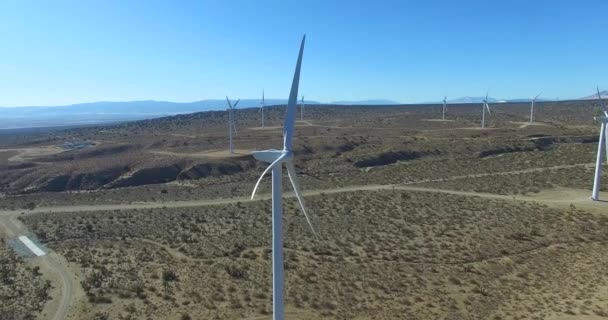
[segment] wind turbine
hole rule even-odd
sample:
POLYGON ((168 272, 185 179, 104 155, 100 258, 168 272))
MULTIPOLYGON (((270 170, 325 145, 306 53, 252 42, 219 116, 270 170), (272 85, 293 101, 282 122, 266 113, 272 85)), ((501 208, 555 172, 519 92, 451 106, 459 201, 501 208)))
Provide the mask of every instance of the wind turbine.
POLYGON ((442 120, 445 121, 445 114, 447 110, 447 96, 444 96, 443 103, 442 116, 442 120))
POLYGON ((234 105, 232 105, 228 97, 226 95, 226 99, 228 103, 229 109, 228 107, 229 127, 228 129, 229 133, 229 151, 231 154, 234 153, 234 148, 232 138, 233 130, 235 135, 237 134, 236 129, 236 127, 234 123, 234 116, 233 112, 240 100, 239 98, 234 105))
POLYGON ((598 142, 598 150, 595 169, 594 182, 591 199, 595 201, 599 200, 600 187, 601 183, 602 165, 605 160, 608 160, 608 109, 605 105, 598 87, 597 90, 598 98, 602 107, 604 115, 603 117, 596 117, 595 119, 601 123, 601 127, 600 134, 598 142), (606 156, 606 159, 603 157, 606 156))
POLYGON ((305 120, 304 119, 304 96, 302 96, 301 101, 300 113, 301 117, 301 121, 305 120))
POLYGON ((540 93, 533 98, 531 98, 531 105, 530 118, 529 122, 530 124, 533 123, 533 119, 534 107, 535 102, 537 99, 542 93, 540 93))
POLYGON ((482 121, 481 128, 485 128, 485 111, 487 108, 488 114, 491 114, 490 108, 488 104, 488 94, 487 92, 485 99, 483 99, 482 112, 482 121))
POLYGON ((284 320, 284 272, 283 249, 282 218, 282 168, 285 163, 289 178, 302 211, 315 237, 318 237, 307 214, 304 206, 304 202, 299 188, 293 160, 294 156, 292 150, 292 140, 295 123, 297 98, 299 83, 301 64, 305 40, 305 34, 302 39, 286 111, 283 130, 284 146, 282 150, 271 150, 257 151, 252 153, 255 159, 270 164, 261 175, 256 184, 253 190, 251 198, 253 199, 261 181, 268 171, 272 171, 272 261, 273 283, 273 320, 284 320))
POLYGON ((264 95, 264 89, 263 91, 262 100, 260 105, 261 119, 261 127, 263 128, 265 127, 264 120, 264 108, 265 104, 264 95))

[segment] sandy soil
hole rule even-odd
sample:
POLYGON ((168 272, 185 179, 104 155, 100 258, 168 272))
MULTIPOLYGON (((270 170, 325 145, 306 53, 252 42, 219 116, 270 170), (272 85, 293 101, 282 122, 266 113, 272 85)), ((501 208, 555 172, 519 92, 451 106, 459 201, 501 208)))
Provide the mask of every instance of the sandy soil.
POLYGON ((421 119, 422 121, 435 122, 453 122, 456 120, 444 119, 446 120, 440 119, 421 119))
POLYGON ((175 156, 179 157, 200 158, 217 158, 215 159, 230 158, 248 156, 251 154, 252 150, 240 149, 235 149, 232 154, 225 150, 213 150, 201 152, 191 153, 183 153, 167 151, 159 150, 155 150, 147 151, 150 153, 164 155, 175 156))
POLYGON ((43 147, 22 148, 14 149, 0 149, 0 152, 14 151, 18 152, 17 154, 8 158, 8 161, 15 162, 20 162, 29 160, 32 158, 42 156, 57 154, 66 151, 60 147, 54 146, 45 146, 43 147))
POLYGON ((246 129, 256 131, 265 130, 282 130, 282 126, 267 126, 263 127, 255 127, 248 128, 246 129))
POLYGON ((520 126, 518 127, 521 128, 525 128, 529 126, 549 126, 549 124, 540 122, 531 122, 533 123, 527 122, 515 122, 511 121, 510 123, 512 123, 520 126))

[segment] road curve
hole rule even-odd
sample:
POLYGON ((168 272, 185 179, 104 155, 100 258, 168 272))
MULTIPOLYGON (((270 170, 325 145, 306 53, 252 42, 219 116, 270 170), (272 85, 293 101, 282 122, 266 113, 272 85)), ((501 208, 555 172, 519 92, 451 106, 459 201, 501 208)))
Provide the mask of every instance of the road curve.
MULTIPOLYGON (((74 284, 70 275, 70 271, 59 262, 60 257, 54 252, 50 252, 47 255, 36 258, 43 273, 50 273, 55 274, 61 283, 61 300, 59 301, 57 309, 51 319, 54 320, 62 320, 66 319, 71 304, 73 300, 73 292, 74 284)), ((8 238, 13 238, 29 233, 25 225, 18 221, 15 216, 7 215, 0 215, 0 228, 4 229, 8 238)))

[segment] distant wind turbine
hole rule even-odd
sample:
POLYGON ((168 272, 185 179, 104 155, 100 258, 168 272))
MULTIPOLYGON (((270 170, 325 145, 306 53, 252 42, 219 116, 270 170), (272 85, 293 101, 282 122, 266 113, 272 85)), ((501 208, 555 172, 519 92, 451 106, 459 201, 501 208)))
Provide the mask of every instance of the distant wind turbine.
POLYGON ((445 121, 445 116, 447 109, 447 96, 444 96, 443 103, 442 116, 442 120, 445 121))
POLYGON ((258 180, 253 190, 251 198, 253 199, 258 188, 264 176, 270 171, 272 172, 272 261, 273 283, 273 320, 284 320, 284 272, 283 249, 282 216, 282 168, 284 163, 286 167, 288 175, 301 209, 315 237, 317 236, 313 226, 306 212, 303 199, 298 184, 297 178, 293 161, 292 140, 295 122, 300 72, 305 40, 305 35, 302 40, 285 115, 283 132, 284 146, 282 150, 268 150, 253 152, 254 159, 270 164, 262 174, 258 180))
POLYGON ((598 98, 602 107, 604 116, 602 117, 596 117, 595 119, 601 123, 600 135, 598 142, 598 148, 595 171, 594 178, 594 182, 591 199, 595 201, 599 201, 599 196, 601 185, 602 165, 605 160, 608 160, 608 107, 605 105, 598 86, 597 90, 598 98), (605 155, 606 159, 603 159, 605 155))
POLYGON ((542 93, 540 93, 533 98, 531 98, 531 105, 530 116, 529 123, 533 123, 534 115, 534 108, 535 102, 542 93))
POLYGON ((486 109, 487 109, 489 116, 491 113, 490 108, 488 104, 488 92, 483 100, 482 111, 482 121, 481 128, 485 128, 485 113, 486 109))
POLYGON ((265 127, 264 118, 264 108, 265 104, 264 93, 264 89, 263 91, 262 100, 260 105, 261 119, 261 127, 263 128, 265 127))
POLYGON ((234 105, 232 105, 228 97, 226 95, 226 99, 228 103, 228 120, 229 142, 229 151, 231 154, 234 153, 233 138, 232 134, 234 133, 236 136, 236 127, 234 121, 235 121, 234 116, 234 110, 238 104, 240 100, 239 98, 234 105))

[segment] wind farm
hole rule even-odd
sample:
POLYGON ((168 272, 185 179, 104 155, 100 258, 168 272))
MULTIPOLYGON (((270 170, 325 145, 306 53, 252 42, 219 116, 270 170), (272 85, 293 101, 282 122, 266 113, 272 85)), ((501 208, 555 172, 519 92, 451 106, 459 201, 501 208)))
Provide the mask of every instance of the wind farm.
POLYGON ((0 53, 6 62, 7 81, 1 81, 0 104, 21 106, 0 109, 0 319, 40 320, 347 319, 383 319, 600 320, 608 317, 608 112, 605 73, 598 61, 604 45, 585 33, 604 17, 572 3, 563 14, 557 4, 549 8, 532 3, 515 9, 492 3, 481 9, 461 4, 392 4, 390 9, 371 3, 334 4, 192 3, 179 5, 134 2, 126 4, 103 3, 87 6, 1 4, 0 12, 7 48, 0 53), (564 26, 573 13, 586 19, 564 26))
MULTIPOLYGON (((7 243, 24 235, 51 253, 10 265, 20 270, 42 258, 54 262, 40 269, 41 274, 67 273, 67 278, 51 278, 50 300, 39 300, 33 305, 49 306, 48 314, 56 314, 51 306, 66 303, 65 319, 80 319, 97 315, 170 318, 176 311, 185 318, 272 318, 299 319, 384 316, 397 319, 404 314, 425 319, 448 314, 512 318, 539 314, 602 313, 602 295, 588 288, 608 285, 598 273, 604 263, 603 247, 607 186, 605 161, 595 161, 605 156, 605 142, 597 124, 605 123, 601 99, 558 102, 540 101, 535 104, 534 122, 544 125, 521 126, 530 119, 530 102, 496 103, 492 108, 491 130, 479 130, 479 104, 450 104, 448 121, 430 121, 444 105, 364 106, 307 105, 306 122, 297 122, 297 83, 294 77, 288 105, 265 106, 265 130, 260 130, 260 107, 239 109, 239 134, 231 136, 239 151, 230 156, 225 145, 233 131, 230 109, 127 123, 2 137, 2 193, 0 226, 18 233, 4 233, 7 243), (564 283, 561 272, 585 275, 564 283), (282 176, 293 191, 281 189, 282 176), (71 295, 61 298, 64 288, 71 288, 71 295), (440 287, 455 290, 436 295, 440 287), (584 256, 591 257, 586 264, 576 262, 584 256), (496 309, 493 297, 500 297, 501 305, 496 309), (31 144, 52 137, 52 143, 31 144), (539 311, 521 309, 522 303, 539 311), (87 306, 83 309, 72 307, 74 303, 87 306), (561 299, 545 299, 560 294, 561 299), (597 191, 598 201, 590 199, 597 191)), ((22 291, 46 287, 23 274, 17 278, 22 291)), ((9 245, 3 254, 14 252, 9 245)))

